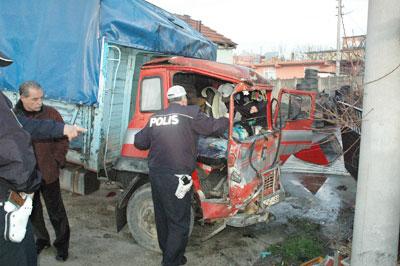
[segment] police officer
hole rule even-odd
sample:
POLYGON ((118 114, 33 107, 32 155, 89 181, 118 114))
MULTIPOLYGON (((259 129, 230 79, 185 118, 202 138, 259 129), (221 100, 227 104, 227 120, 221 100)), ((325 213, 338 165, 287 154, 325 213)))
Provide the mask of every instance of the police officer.
POLYGON ((201 112, 198 106, 187 106, 186 90, 181 86, 177 85, 168 89, 167 96, 170 106, 154 114, 150 119, 145 128, 135 135, 134 145, 139 149, 143 150, 150 149, 148 158, 149 174, 151 184, 159 246, 163 254, 162 265, 169 266, 184 265, 188 261, 184 255, 189 235, 191 204, 193 191, 191 187, 192 183, 190 175, 195 170, 197 154, 197 144, 199 135, 221 135, 227 130, 229 123, 228 118, 212 119, 201 112))
MULTIPOLYGON (((25 197, 25 193, 31 194, 38 189, 41 182, 41 178, 40 174, 36 169, 36 162, 35 157, 31 143, 31 138, 38 139, 58 138, 65 135, 72 139, 85 130, 81 128, 49 120, 35 120, 20 116, 17 117, 12 111, 12 105, 8 98, 0 91, 0 190, 0 265, 14 266, 32 266, 37 265, 37 258, 35 244, 33 236, 31 224, 28 220, 29 213, 25 212, 27 215, 24 227, 17 231, 17 235, 22 236, 18 241, 10 237, 9 232, 11 220, 10 215, 7 215, 6 206, 10 206, 8 198, 12 190, 18 194, 25 197), (26 229, 26 234, 20 233, 26 229), (6 216, 8 223, 6 227, 6 216)), ((13 61, 0 52, 0 67, 8 66, 13 61)), ((23 208, 17 209, 15 215, 22 213, 17 210, 28 210, 32 208, 25 203, 30 202, 27 197, 23 208)), ((16 221, 15 226, 22 224, 16 221)))

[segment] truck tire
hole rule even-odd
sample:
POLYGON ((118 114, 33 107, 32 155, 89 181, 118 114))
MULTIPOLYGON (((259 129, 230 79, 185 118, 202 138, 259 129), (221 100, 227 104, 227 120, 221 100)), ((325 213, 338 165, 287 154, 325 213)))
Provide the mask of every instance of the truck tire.
MULTIPOLYGON (((128 204, 127 209, 127 221, 129 229, 133 237, 139 245, 147 249, 157 252, 161 253, 158 243, 157 236, 154 214, 154 209, 151 192, 151 188, 149 183, 146 183, 135 191, 131 197, 128 204)), ((192 231, 194 223, 194 213, 193 208, 191 210, 190 235, 192 231)))

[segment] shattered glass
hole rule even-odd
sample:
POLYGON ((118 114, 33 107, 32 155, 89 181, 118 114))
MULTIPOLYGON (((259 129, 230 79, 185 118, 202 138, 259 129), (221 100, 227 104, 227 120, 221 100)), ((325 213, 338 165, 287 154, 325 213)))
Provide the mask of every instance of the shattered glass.
POLYGON ((227 156, 227 148, 228 140, 223 138, 207 137, 200 137, 198 143, 198 160, 208 164, 218 164, 226 160, 227 156))

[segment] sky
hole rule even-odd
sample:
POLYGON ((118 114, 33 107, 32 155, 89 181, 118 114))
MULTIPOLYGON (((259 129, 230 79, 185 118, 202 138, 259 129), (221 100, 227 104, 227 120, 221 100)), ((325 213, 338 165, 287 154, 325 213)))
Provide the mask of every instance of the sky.
MULTIPOLYGON (((308 48, 319 49, 336 49, 337 23, 337 0, 207 0, 146 0, 172 13, 189 15, 196 20, 201 20, 203 24, 213 29, 238 44, 237 53, 244 51, 256 53, 264 53, 270 51, 279 51, 283 52, 304 50, 308 48)), ((343 22, 346 36, 366 34, 367 24, 368 0, 342 0, 343 22)), ((345 36, 341 27, 341 36, 345 36)))

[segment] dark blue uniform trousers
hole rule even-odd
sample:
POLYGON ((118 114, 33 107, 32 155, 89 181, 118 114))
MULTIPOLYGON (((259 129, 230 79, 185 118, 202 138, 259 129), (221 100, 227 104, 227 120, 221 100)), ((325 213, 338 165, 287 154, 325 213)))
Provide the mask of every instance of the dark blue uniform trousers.
POLYGON ((0 265, 9 266, 37 266, 37 257, 34 239, 33 235, 32 226, 30 221, 28 221, 26 233, 25 237, 21 243, 15 243, 8 241, 4 240, 5 220, 5 215, 6 213, 3 206, 0 206, 0 265))
POLYGON ((173 173, 157 169, 150 169, 149 175, 151 183, 153 203, 154 203, 155 218, 159 245, 163 255, 162 265, 167 266, 172 266, 181 265, 187 244, 189 235, 190 226, 191 204, 193 191, 192 189, 181 199, 179 199, 174 195, 178 185, 178 178, 173 173))

